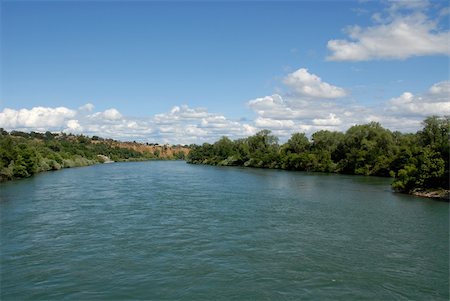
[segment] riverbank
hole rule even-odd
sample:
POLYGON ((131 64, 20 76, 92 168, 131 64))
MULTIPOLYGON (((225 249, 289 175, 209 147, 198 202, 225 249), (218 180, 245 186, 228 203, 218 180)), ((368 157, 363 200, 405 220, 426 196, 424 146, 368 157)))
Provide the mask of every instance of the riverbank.
POLYGON ((248 137, 235 140, 224 137, 212 144, 208 143, 192 146, 188 158, 188 162, 221 166, 239 166, 288 170, 388 177, 394 178, 391 186, 394 191, 413 194, 426 197, 441 198, 443 194, 434 192, 443 189, 449 189, 449 151, 448 130, 450 126, 450 119, 446 117, 430 116, 423 121, 423 129, 414 134, 406 134, 391 131, 382 127, 379 123, 373 122, 366 124, 353 126, 345 132, 335 132, 323 130, 313 133, 309 139, 305 133, 293 133, 288 141, 279 145, 279 139, 266 129, 248 137))
POLYGON ((449 202, 450 200, 450 190, 443 189, 429 190, 421 190, 417 189, 412 191, 411 190, 410 194, 415 196, 422 197, 430 198, 443 201, 449 202))
POLYGON ((188 147, 179 145, 175 146, 133 142, 125 142, 108 139, 61 133, 38 133, 34 132, 28 133, 16 131, 9 133, 1 128, 0 135, 0 182, 30 177, 37 173, 66 168, 88 166, 101 163, 122 162, 133 161, 185 159, 190 150, 188 147))
MULTIPOLYGON (((420 197, 428 198, 436 200, 450 202, 450 190, 442 189, 426 189, 428 190, 420 189, 415 189, 409 192, 405 191, 401 191, 393 190, 397 193, 401 193, 415 196, 420 197)), ((246 168, 269 169, 288 170, 279 167, 269 168, 265 167, 238 165, 216 164, 212 164, 208 162, 193 162, 188 160, 186 163, 196 165, 206 165, 224 167, 230 167, 237 166, 246 168)), ((325 172, 330 174, 339 174, 341 173, 335 172, 325 172)), ((315 171, 307 171, 309 172, 316 173, 315 171)), ((366 176, 364 175, 355 175, 358 176, 366 176)), ((324 172, 316 172, 319 174, 324 172)))
MULTIPOLYGON (((73 168, 87 167, 102 164, 122 163, 131 162, 157 161, 179 161, 181 160, 173 158, 169 159, 150 158, 152 159, 144 158, 133 158, 131 159, 125 159, 116 161, 108 160, 102 162, 102 160, 98 161, 86 160, 78 160, 71 163, 65 166, 54 167, 44 170, 40 170, 36 172, 32 175, 26 177, 22 177, 10 178, 0 177, 0 183, 28 178, 34 175, 47 172, 56 171, 64 169, 73 168), (83 162, 81 163, 75 163, 77 162, 83 162)), ((86 158, 81 158, 84 159, 86 158)))

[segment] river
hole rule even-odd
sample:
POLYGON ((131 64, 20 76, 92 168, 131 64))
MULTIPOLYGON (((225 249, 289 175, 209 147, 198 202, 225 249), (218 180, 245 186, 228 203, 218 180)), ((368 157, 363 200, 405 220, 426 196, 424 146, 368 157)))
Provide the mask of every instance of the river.
POLYGON ((31 178, 0 184, 1 244, 1 300, 318 300, 449 300, 449 203, 393 193, 390 189, 390 179, 383 178, 228 167, 190 165, 180 161, 155 161, 151 162, 118 163, 63 170, 39 174, 31 178))

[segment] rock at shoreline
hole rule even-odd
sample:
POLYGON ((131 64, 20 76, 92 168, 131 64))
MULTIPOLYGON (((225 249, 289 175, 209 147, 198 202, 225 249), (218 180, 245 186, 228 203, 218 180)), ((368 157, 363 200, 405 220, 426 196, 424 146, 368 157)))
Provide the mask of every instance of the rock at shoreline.
POLYGON ((98 158, 101 163, 113 163, 115 162, 111 160, 108 156, 102 155, 97 155, 98 158))
POLYGON ((423 197, 438 199, 443 200, 448 202, 450 199, 450 192, 449 190, 441 189, 439 190, 415 190, 411 192, 411 194, 416 196, 423 197))

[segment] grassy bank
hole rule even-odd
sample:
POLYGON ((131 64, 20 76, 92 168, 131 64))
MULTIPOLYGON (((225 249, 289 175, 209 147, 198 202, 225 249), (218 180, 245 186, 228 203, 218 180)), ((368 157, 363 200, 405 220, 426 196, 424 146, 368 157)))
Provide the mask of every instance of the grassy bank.
POLYGON ((190 150, 186 147, 151 144, 145 144, 134 142, 122 142, 110 139, 103 139, 99 137, 90 137, 82 135, 69 135, 62 133, 38 133, 34 132, 28 133, 14 131, 10 133, 0 128, 0 181, 4 181, 29 177, 36 173, 64 168, 87 166, 102 163, 108 160, 119 162, 126 161, 161 160, 184 159, 190 150))

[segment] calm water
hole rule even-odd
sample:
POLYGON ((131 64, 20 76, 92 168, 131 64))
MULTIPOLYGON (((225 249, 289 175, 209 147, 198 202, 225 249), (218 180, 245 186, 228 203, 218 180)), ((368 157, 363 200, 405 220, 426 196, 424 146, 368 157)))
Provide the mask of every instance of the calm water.
POLYGON ((266 170, 188 165, 183 162, 146 162, 142 163, 120 163, 65 170, 41 174, 29 179, 0 184, 1 232, 1 300, 111 300, 115 299, 198 300, 447 300, 449 296, 449 204, 441 202, 392 193, 387 179, 266 170))

